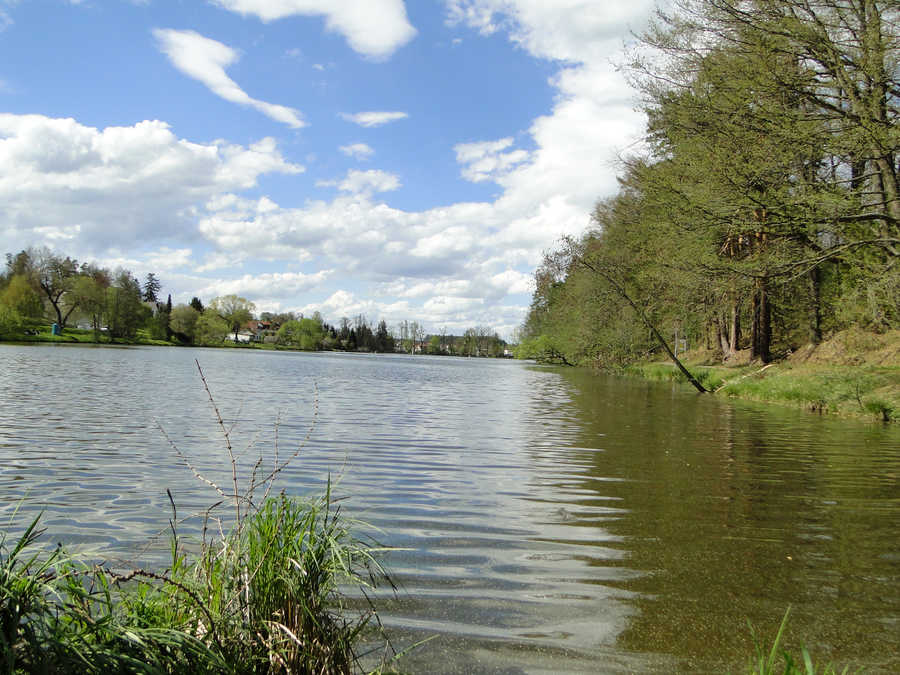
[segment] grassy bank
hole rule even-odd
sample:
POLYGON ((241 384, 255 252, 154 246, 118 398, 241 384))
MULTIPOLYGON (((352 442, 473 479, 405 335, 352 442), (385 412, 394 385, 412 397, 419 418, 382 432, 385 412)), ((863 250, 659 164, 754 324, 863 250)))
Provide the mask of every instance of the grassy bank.
MULTIPOLYGON (((818 346, 808 346, 771 364, 747 364, 736 366, 709 365, 708 354, 687 352, 684 359, 690 370, 706 388, 721 396, 776 403, 822 413, 868 418, 883 421, 900 421, 900 330, 882 335, 845 332, 818 346)), ((655 380, 685 381, 684 377, 672 363, 649 362, 635 364, 624 369, 627 374, 655 380)))

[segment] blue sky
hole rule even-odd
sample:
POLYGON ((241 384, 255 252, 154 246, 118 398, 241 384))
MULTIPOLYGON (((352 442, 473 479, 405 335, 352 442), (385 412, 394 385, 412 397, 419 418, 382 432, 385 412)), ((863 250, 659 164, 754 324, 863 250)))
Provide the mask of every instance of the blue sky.
POLYGON ((476 325, 488 325, 507 337, 522 320, 530 300, 532 274, 542 255, 563 234, 580 234, 588 225, 592 204, 615 190, 616 158, 639 137, 643 121, 634 109, 635 97, 614 67, 631 30, 640 30, 653 10, 649 0, 622 3, 597 0, 215 0, 210 2, 0 0, 0 244, 4 253, 42 245, 81 259, 130 269, 140 278, 153 271, 176 303, 235 292, 255 302, 259 311, 320 311, 329 322, 364 313, 371 321, 420 321, 428 331, 457 333, 476 325))

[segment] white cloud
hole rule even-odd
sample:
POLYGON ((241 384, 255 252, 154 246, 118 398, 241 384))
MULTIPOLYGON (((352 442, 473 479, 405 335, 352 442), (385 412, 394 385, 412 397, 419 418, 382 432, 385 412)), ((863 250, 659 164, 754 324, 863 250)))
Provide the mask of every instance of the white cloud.
POLYGON ((486 35, 502 30, 507 31, 511 40, 537 57, 568 61, 574 63, 599 63, 621 48, 621 41, 630 28, 635 28, 649 17, 655 5, 652 0, 636 0, 632 2, 587 2, 581 0, 482 0, 445 0, 448 21, 450 25, 464 24, 486 35))
POLYGON ((480 182, 488 180, 497 181, 515 167, 529 158, 529 153, 523 150, 518 150, 507 152, 502 152, 513 144, 512 136, 496 141, 492 141, 457 144, 454 148, 456 154, 457 162, 463 165, 462 176, 473 182, 480 182))
POLYGON ((276 121, 286 124, 292 128, 300 128, 306 126, 298 111, 286 106, 274 104, 252 98, 235 82, 227 74, 225 69, 239 59, 238 52, 224 44, 189 30, 153 29, 153 35, 157 39, 160 49, 177 69, 208 87, 214 94, 228 101, 251 107, 276 121))
POLYGON ((356 194, 360 193, 367 194, 397 190, 401 185, 399 178, 394 174, 378 170, 361 171, 357 170, 350 170, 345 178, 338 186, 340 190, 356 194))
POLYGON ((324 16, 327 30, 341 34, 356 52, 375 59, 387 58, 397 49, 410 41, 417 33, 409 22, 403 0, 213 0, 222 8, 244 15, 254 15, 265 23, 291 16, 324 16))
POLYGON ((366 160, 371 158, 375 152, 370 146, 364 143, 355 143, 353 144, 345 145, 339 147, 340 152, 350 157, 360 160, 366 160))
POLYGON ((145 260, 148 267, 154 270, 169 270, 187 267, 192 264, 193 253, 191 248, 172 249, 167 247, 164 247, 146 254, 145 260))
POLYGON ((385 124, 407 118, 408 114, 404 112, 369 111, 352 114, 341 113, 341 117, 346 120, 367 128, 381 126, 385 124))
POLYGON ((119 245, 166 243, 171 238, 191 237, 200 206, 215 197, 254 186, 261 175, 269 173, 297 174, 304 168, 284 161, 274 141, 267 138, 246 148, 220 141, 204 145, 177 138, 163 121, 144 121, 128 127, 110 127, 100 130, 80 124, 72 119, 58 119, 35 115, 0 114, 0 243, 8 251, 24 242, 37 245, 59 241, 77 241, 80 245, 102 250, 119 245))
POLYGON ((201 297, 213 297, 231 294, 236 294, 252 300, 262 306, 270 306, 281 301, 294 299, 298 296, 309 292, 321 286, 332 274, 332 270, 321 270, 312 274, 305 274, 296 272, 247 274, 238 278, 226 279, 217 279, 198 289, 197 294, 201 297))

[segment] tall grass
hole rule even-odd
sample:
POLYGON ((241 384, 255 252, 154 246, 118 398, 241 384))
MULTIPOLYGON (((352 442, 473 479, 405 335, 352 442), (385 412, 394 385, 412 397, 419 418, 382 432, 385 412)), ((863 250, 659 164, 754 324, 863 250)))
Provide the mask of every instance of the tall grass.
POLYGON ((201 369, 200 375, 223 436, 226 457, 231 469, 231 484, 226 490, 201 474, 170 439, 171 446, 196 477, 217 492, 217 502, 207 510, 198 551, 188 553, 179 534, 177 512, 170 492, 172 515, 169 524, 171 562, 166 570, 117 571, 78 560, 59 547, 48 552, 40 547, 40 515, 13 545, 3 533, 0 540, 0 673, 247 673, 348 673, 362 670, 357 644, 364 630, 376 619, 374 607, 360 614, 348 611, 341 588, 348 583, 364 589, 389 580, 376 557, 380 549, 357 538, 332 498, 330 481, 324 495, 304 499, 273 493, 274 479, 299 453, 310 433, 290 456, 279 461, 276 442, 273 466, 265 472, 261 456, 242 485, 229 427, 223 421, 201 369), (221 507, 228 507, 230 515, 218 516, 221 507))

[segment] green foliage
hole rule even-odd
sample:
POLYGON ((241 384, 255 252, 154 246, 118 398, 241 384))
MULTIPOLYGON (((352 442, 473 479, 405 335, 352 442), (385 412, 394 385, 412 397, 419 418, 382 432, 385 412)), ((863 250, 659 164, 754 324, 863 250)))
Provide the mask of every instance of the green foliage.
POLYGON ((205 310, 196 320, 194 327, 194 339, 196 343, 204 345, 219 345, 225 340, 229 333, 230 327, 228 323, 220 317, 218 313, 214 308, 210 307, 205 310))
POLYGON ((279 329, 276 336, 277 343, 281 345, 290 346, 306 351, 314 351, 322 348, 325 333, 322 323, 314 318, 305 318, 298 320, 291 320, 284 323, 279 329))
POLYGON ((160 309, 148 319, 147 325, 151 338, 155 340, 162 341, 167 340, 169 335, 170 314, 163 309, 160 309))
POLYGON ((136 338, 138 329, 145 325, 151 314, 151 310, 142 303, 140 285, 136 278, 127 270, 118 270, 110 287, 106 289, 106 317, 109 337, 130 340, 136 338))
POLYGON ((191 305, 180 304, 173 308, 169 318, 169 327, 176 335, 188 341, 193 341, 195 336, 195 330, 201 313, 191 305))
POLYGON ((207 309, 216 313, 226 324, 234 335, 235 342, 237 339, 237 334, 241 326, 251 320, 256 306, 245 298, 232 294, 224 296, 217 297, 210 301, 207 309))
POLYGON ((523 328, 523 355, 551 354, 572 363, 614 368, 642 358, 676 338, 717 350, 726 362, 744 351, 763 364, 851 325, 884 333, 900 325, 900 196, 894 151, 900 109, 890 91, 897 86, 897 14, 879 2, 857 4, 741 3, 731 0, 687 0, 660 14, 635 51, 628 70, 647 112, 646 155, 626 160, 618 194, 596 205, 593 230, 549 253, 535 275, 535 295, 523 328))
POLYGON ((14 311, 19 315, 26 318, 40 317, 43 313, 43 307, 40 297, 24 274, 14 274, 0 290, 0 306, 4 306, 14 311))
POLYGON ((0 303, 0 334, 7 335, 15 334, 21 331, 24 321, 22 316, 13 308, 0 303))

